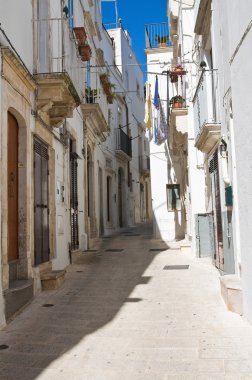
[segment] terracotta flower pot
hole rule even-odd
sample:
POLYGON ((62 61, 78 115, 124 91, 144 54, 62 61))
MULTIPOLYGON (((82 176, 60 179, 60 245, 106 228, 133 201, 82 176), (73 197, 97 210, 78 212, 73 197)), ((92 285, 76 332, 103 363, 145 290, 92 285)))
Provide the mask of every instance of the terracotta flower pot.
POLYGON ((183 106, 183 102, 174 102, 172 106, 172 108, 182 108, 183 106))
POLYGON ((83 45, 79 46, 79 51, 81 58, 82 61, 89 61, 91 58, 92 53, 91 49, 89 45, 83 45))
POLYGON ((74 33, 77 40, 79 46, 84 44, 86 40, 87 37, 84 27, 74 27, 74 33))

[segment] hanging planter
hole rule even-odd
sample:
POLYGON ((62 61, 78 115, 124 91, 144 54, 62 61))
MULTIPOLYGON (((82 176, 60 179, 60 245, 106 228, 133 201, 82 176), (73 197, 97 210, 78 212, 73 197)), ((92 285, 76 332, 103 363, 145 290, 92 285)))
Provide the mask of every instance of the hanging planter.
POLYGON ((91 58, 92 52, 90 46, 87 44, 79 46, 79 53, 81 57, 81 60, 84 61, 89 61, 91 58))
POLYGON ((113 104, 114 96, 114 94, 110 93, 112 94, 107 95, 107 100, 109 104, 113 104))
POLYGON ((181 64, 177 64, 175 68, 174 67, 170 73, 170 78, 172 83, 174 83, 178 82, 178 77, 181 76, 185 75, 187 72, 183 67, 181 64))
POLYGON ((181 97, 183 96, 177 95, 171 98, 169 103, 172 107, 173 108, 183 108, 185 101, 185 99, 181 97))
POLYGON ((84 28, 85 27, 75 27, 73 28, 74 32, 78 45, 79 46, 84 45, 87 38, 86 32, 84 28))
POLYGON ((104 91, 107 97, 107 100, 109 104, 111 104, 113 103, 113 99, 114 95, 112 90, 115 88, 115 85, 110 82, 107 74, 101 74, 100 76, 100 80, 104 91))

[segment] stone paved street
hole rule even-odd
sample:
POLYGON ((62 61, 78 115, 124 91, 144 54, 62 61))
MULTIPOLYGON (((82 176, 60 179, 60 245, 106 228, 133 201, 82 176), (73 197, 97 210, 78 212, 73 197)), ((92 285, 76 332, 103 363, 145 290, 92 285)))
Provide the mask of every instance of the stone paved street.
POLYGON ((80 255, 75 264, 69 267, 65 283, 56 291, 47 291, 42 293, 13 321, 0 334, 0 344, 10 346, 6 349, 0 351, 0 379, 29 380, 33 379, 46 380, 179 380, 252 380, 252 327, 241 317, 227 310, 220 296, 218 272, 207 259, 196 259, 187 254, 182 254, 174 242, 171 249, 163 242, 151 238, 150 226, 143 225, 111 238, 104 239, 98 252, 87 252, 80 255), (177 270, 164 270, 165 265, 189 265, 189 269, 177 270), (124 249, 120 252, 106 251, 108 249, 124 249))

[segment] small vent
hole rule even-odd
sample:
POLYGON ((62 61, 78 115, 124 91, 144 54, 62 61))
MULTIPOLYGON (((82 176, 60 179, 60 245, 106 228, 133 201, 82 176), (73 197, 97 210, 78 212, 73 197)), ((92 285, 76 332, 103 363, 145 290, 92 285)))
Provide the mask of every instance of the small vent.
POLYGON ((38 139, 34 139, 34 151, 42 157, 48 160, 48 147, 44 144, 38 139))
POLYGON ((89 252, 98 252, 98 250, 92 249, 88 249, 84 251, 84 253, 89 252))
POLYGON ((217 171, 218 167, 218 155, 217 151, 216 151, 213 156, 209 163, 209 173, 215 173, 213 172, 217 171))
POLYGON ((189 265, 168 265, 164 267, 163 270, 185 270, 189 269, 189 265))

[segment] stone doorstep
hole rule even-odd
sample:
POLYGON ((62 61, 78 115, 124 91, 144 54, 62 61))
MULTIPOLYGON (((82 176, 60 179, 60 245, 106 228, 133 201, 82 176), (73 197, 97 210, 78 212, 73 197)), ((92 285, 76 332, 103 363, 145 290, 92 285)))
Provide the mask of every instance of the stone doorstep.
POLYGON ((6 320, 8 320, 12 317, 28 303, 30 302, 30 301, 33 297, 33 279, 28 279, 30 280, 19 280, 13 281, 10 283, 10 287, 8 289, 4 290, 5 308, 5 314, 6 320))
POLYGON ((220 277, 221 294, 222 294, 223 299, 229 310, 238 314, 241 315, 243 314, 242 295, 242 291, 241 278, 235 275, 225 275, 220 277))
POLYGON ((58 289, 62 284, 64 282, 66 270, 53 270, 53 271, 42 273, 41 274, 41 285, 43 290, 51 290, 58 289))
POLYGON ((191 252, 191 243, 187 242, 189 243, 181 243, 180 246, 181 253, 190 254, 191 252))

